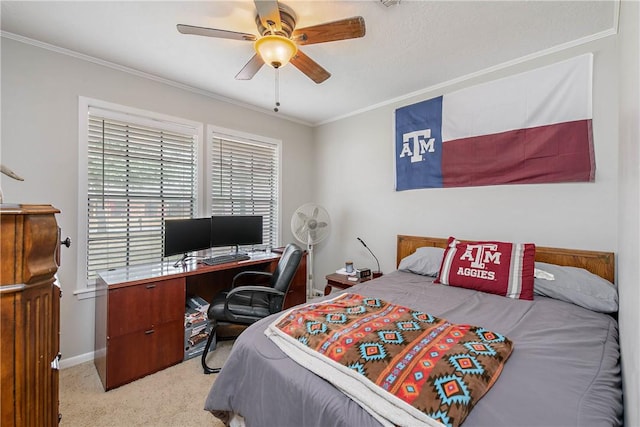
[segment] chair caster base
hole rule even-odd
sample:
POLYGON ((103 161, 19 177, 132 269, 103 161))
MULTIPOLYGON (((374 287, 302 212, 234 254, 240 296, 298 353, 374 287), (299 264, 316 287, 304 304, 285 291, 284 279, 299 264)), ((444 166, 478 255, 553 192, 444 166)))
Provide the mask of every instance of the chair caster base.
POLYGON ((219 373, 221 370, 221 368, 210 368, 206 366, 204 367, 203 368, 203 373, 208 375, 209 374, 219 373))

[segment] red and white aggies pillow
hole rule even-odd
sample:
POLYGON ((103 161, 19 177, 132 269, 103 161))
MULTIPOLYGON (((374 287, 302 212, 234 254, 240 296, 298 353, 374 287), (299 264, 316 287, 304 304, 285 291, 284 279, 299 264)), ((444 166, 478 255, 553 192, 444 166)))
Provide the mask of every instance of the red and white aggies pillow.
POLYGON ((440 269, 439 276, 435 283, 472 289, 516 299, 533 300, 535 249, 535 244, 521 244, 491 241, 463 243, 450 236, 440 269))

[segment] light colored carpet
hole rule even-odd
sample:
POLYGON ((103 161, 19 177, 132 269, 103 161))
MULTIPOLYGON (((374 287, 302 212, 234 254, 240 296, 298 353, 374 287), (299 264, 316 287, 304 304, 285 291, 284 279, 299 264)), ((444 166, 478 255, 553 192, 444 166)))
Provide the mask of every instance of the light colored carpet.
MULTIPOLYGON (((70 427, 99 426, 185 426, 206 426, 223 427, 223 423, 204 409, 204 403, 209 390, 217 374, 203 375, 199 356, 169 368, 107 392, 104 391, 93 362, 88 362, 60 371, 60 412, 62 416, 61 425, 70 427)), ((226 359, 234 341, 218 342, 217 350, 209 354, 208 363, 211 367, 221 366, 226 359)))

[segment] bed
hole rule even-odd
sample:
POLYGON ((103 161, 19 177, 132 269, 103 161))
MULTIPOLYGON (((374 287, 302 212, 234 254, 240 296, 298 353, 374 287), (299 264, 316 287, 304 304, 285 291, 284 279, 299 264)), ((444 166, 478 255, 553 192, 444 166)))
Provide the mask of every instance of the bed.
MULTIPOLYGON (((455 322, 480 326, 507 336, 515 345, 498 379, 464 419, 464 426, 613 426, 622 424, 622 397, 618 329, 615 312, 605 313, 554 297, 536 294, 531 301, 508 298, 471 289, 433 284, 435 277, 399 270, 341 292, 385 300, 455 322)), ((216 378, 205 401, 205 409, 227 423, 239 421, 251 426, 381 426, 380 421, 327 381, 293 361, 264 333, 281 315, 276 314, 251 326, 239 336, 220 374, 216 378)), ((613 283, 615 275, 614 253, 535 247, 536 266, 576 267, 613 283)), ((425 248, 447 248, 448 239, 399 235, 397 239, 397 260, 399 265, 425 248)))

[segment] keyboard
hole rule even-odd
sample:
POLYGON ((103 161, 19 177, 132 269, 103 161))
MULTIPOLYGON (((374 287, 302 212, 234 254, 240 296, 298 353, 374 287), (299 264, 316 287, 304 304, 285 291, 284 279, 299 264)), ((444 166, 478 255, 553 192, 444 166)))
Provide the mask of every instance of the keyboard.
POLYGON ((249 260, 252 258, 248 255, 244 254, 229 254, 227 255, 221 255, 213 257, 202 259, 202 263, 209 266, 241 261, 249 260))

